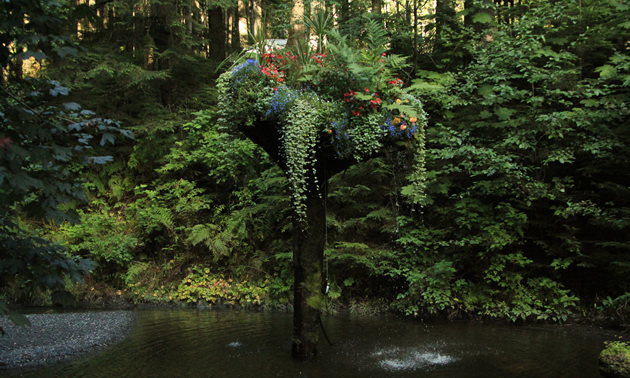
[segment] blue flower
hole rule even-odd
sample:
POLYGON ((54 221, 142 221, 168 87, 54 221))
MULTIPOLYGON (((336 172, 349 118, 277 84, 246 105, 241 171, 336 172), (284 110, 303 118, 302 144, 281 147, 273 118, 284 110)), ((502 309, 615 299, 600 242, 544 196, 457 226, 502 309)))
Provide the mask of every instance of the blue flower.
POLYGON ((242 81, 246 79, 251 77, 252 75, 260 73, 260 67, 255 59, 247 59, 246 61, 232 68, 232 74, 235 86, 239 84, 242 81))
POLYGON ((386 116, 382 125, 381 123, 381 128, 387 131, 388 137, 395 140, 407 140, 412 138, 418 128, 414 125, 413 127, 409 128, 407 122, 403 121, 398 124, 397 125, 393 124, 391 117, 386 116), (401 128, 404 124, 405 127, 401 128))
POLYGON ((285 86, 282 86, 275 90, 274 94, 271 99, 267 113, 264 115, 267 117, 280 118, 285 112, 295 101, 299 97, 299 92, 291 89, 285 86))

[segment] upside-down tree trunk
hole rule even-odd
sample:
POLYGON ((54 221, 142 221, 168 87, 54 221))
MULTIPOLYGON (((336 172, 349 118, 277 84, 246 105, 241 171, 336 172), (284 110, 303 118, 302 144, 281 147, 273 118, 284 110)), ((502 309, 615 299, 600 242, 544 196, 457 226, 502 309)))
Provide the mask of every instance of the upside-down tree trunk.
POLYGON ((294 268, 294 316, 293 329, 292 352, 295 357, 302 358, 314 357, 317 353, 317 346, 320 332, 318 323, 323 297, 323 287, 324 283, 322 274, 323 260, 323 254, 325 246, 325 236, 326 218, 324 202, 325 193, 321 190, 314 189, 308 191, 306 202, 306 220, 308 225, 308 229, 303 229, 297 220, 294 220, 293 264, 294 268))
MULTIPOLYGON (((297 358, 311 358, 316 356, 320 332, 319 318, 324 298, 324 290, 326 283, 322 274, 326 231, 326 213, 325 208, 326 192, 325 187, 329 178, 349 167, 353 161, 337 159, 329 141, 321 140, 316 149, 315 178, 312 173, 308 179, 305 222, 300 223, 296 214, 293 224, 294 308, 292 350, 293 356, 297 358)), ((271 158, 275 162, 286 172, 286 163, 278 141, 280 137, 278 124, 271 122, 259 121, 252 127, 246 126, 239 128, 247 137, 267 152, 271 158)))

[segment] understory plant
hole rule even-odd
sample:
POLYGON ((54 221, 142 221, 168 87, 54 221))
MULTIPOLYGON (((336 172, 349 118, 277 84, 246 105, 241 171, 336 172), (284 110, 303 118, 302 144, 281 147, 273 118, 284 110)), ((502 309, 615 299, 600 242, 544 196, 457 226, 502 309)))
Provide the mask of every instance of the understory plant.
POLYGON ((629 139, 626 127, 630 114, 627 106, 629 93, 627 40, 620 39, 608 29, 625 30, 627 25, 614 11, 628 6, 612 2, 590 13, 569 12, 558 4, 533 1, 514 22, 489 25, 467 48, 471 61, 458 72, 421 71, 409 90, 422 99, 431 115, 431 126, 427 131, 426 205, 421 216, 411 214, 401 217, 402 229, 389 275, 404 280, 405 288, 394 304, 407 313, 427 312, 527 320, 565 321, 575 314, 581 303, 598 301, 598 290, 606 287, 620 297, 630 285, 627 232, 630 227, 627 164, 629 139), (607 57, 594 52, 608 51, 607 57))

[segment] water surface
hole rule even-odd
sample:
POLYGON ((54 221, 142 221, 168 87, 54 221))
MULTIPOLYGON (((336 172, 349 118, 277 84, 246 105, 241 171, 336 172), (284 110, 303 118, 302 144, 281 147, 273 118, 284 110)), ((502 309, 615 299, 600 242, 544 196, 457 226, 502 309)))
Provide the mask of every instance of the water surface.
POLYGON ((296 360, 290 357, 292 316, 288 313, 229 311, 165 310, 140 310, 135 329, 126 340, 96 355, 62 365, 22 374, 31 377, 340 377, 485 377, 572 377, 598 377, 597 356, 603 347, 604 335, 584 331, 572 326, 522 326, 452 322, 424 324, 418 321, 404 320, 392 316, 378 317, 353 316, 349 314, 323 317, 323 323, 334 345, 329 346, 322 335, 318 359, 307 361, 296 360))

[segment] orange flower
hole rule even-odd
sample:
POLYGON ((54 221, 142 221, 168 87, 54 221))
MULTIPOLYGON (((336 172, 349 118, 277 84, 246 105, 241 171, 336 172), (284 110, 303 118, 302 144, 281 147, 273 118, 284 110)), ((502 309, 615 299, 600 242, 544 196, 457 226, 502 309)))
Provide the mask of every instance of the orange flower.
POLYGON ((395 117, 392 122, 394 124, 399 124, 401 122, 400 118, 396 117, 395 117))
POLYGON ((403 123, 400 127, 401 131, 404 131, 406 129, 406 125, 404 124, 403 123))

